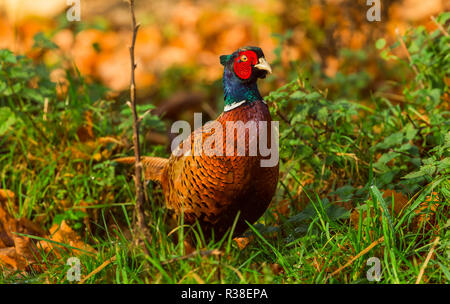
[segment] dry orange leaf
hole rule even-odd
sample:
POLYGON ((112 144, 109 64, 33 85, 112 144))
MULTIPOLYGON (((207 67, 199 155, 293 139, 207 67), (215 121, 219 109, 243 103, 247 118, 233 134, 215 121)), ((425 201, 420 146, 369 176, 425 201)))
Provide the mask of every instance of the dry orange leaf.
MULTIPOLYGON (((78 234, 70 228, 65 221, 58 225, 54 225, 50 230, 50 235, 44 231, 36 224, 26 219, 17 219, 10 215, 8 211, 2 207, 3 203, 9 200, 14 200, 15 195, 12 191, 1 189, 0 192, 0 271, 26 271, 32 268, 36 271, 43 271, 46 266, 39 260, 43 249, 46 254, 52 251, 57 257, 61 257, 61 249, 73 255, 81 254, 80 250, 95 253, 95 250, 84 242, 78 234), (31 235, 41 237, 56 242, 70 246, 70 248, 47 241, 41 241, 37 242, 29 237, 20 235, 19 234, 31 235)), ((47 260, 52 256, 49 254, 47 260)))
MULTIPOLYGON (((82 240, 80 236, 63 220, 60 225, 54 224, 50 229, 50 235, 46 238, 52 241, 68 245, 72 247, 77 249, 93 253, 97 252, 94 249, 84 242, 82 240)), ((59 250, 63 248, 73 253, 81 253, 77 250, 68 248, 49 242, 45 241, 41 241, 38 243, 38 247, 41 247, 46 250, 48 249, 51 250, 57 248, 55 253, 59 256, 59 250)))
POLYGON ((237 237, 233 239, 236 243, 240 250, 242 250, 251 242, 253 238, 251 237, 237 237))
POLYGON ((8 202, 8 200, 14 201, 15 196, 13 192, 9 190, 5 189, 0 189, 0 203, 4 202, 8 202))
POLYGON ((289 214, 290 210, 290 204, 291 206, 290 200, 283 200, 276 205, 274 209, 273 215, 277 220, 279 219, 279 215, 287 216, 289 214))
POLYGON ((35 262, 35 256, 37 256, 36 248, 29 238, 17 235, 17 233, 30 234, 30 235, 43 236, 41 229, 26 219, 16 219, 9 214, 1 205, 2 202, 0 198, 0 269, 6 267, 13 270, 25 270, 28 266, 32 266, 35 262))
MULTIPOLYGON (((418 215, 415 220, 413 224, 415 229, 421 229, 424 225, 426 230, 433 230, 437 233, 440 229, 438 222, 436 219, 436 212, 440 205, 440 198, 438 192, 433 192, 428 196, 426 197, 424 202, 421 203, 416 211, 415 211, 418 215)), ((444 214, 448 214, 449 207, 444 205, 444 214)))
POLYGON ((406 206, 409 200, 405 195, 400 192, 388 189, 389 190, 385 190, 383 194, 383 198, 385 198, 386 202, 389 207, 393 204, 391 204, 392 196, 394 200, 394 210, 395 214, 399 214, 402 209, 406 206))

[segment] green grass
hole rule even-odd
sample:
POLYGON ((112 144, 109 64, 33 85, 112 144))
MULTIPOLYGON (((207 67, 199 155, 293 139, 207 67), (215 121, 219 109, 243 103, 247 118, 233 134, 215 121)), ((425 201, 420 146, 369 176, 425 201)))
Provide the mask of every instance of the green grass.
MULTIPOLYGON (((250 243, 242 250, 230 236, 205 244, 197 227, 184 226, 182 220, 173 232, 166 222, 169 216, 164 208, 161 190, 157 184, 147 184, 147 215, 152 237, 146 244, 149 254, 144 253, 143 244, 136 246, 131 239, 134 226, 134 187, 129 168, 121 167, 110 159, 130 153, 129 144, 120 138, 130 138, 131 120, 122 100, 108 100, 103 97, 104 87, 85 81, 77 70, 66 72, 69 84, 65 94, 59 97, 46 69, 8 51, 1 50, 0 95, 0 188, 15 192, 16 200, 5 203, 7 210, 16 218, 27 218, 46 229, 65 220, 96 253, 74 250, 81 263, 81 279, 103 267, 88 278, 87 283, 370 283, 367 276, 373 265, 367 261, 373 256, 380 260, 381 283, 415 283, 431 249, 435 252, 425 268, 421 283, 448 283, 450 279, 450 234, 449 230, 450 170, 450 132, 448 102, 448 87, 444 80, 449 70, 449 39, 437 32, 429 34, 419 27, 404 38, 410 49, 412 62, 396 61, 397 66, 410 69, 411 74, 401 83, 406 102, 399 104, 373 94, 361 102, 340 96, 338 91, 331 100, 323 91, 311 86, 305 75, 299 75, 267 97, 274 119, 280 120, 280 181, 271 207, 248 231, 250 243), (191 229, 195 235, 197 255, 187 255, 182 240, 191 229), (409 199, 408 204, 382 195, 389 188, 409 199), (91 123, 94 137, 82 138, 91 123), (32 89, 29 79, 38 80, 40 90, 32 89), (429 197, 438 195, 438 205, 430 204, 429 197), (43 113, 45 100, 49 101, 45 120, 43 113), (280 213, 280 206, 287 203, 290 208, 280 213), (413 73, 411 64, 416 66, 418 76, 413 73), (433 243, 439 236, 439 241, 433 249, 433 243), (394 212, 400 204, 405 207, 394 212)), ((0 270, 0 283, 67 283, 68 259, 74 255, 66 243, 55 243, 58 253, 36 248, 36 256, 46 271, 29 270, 14 273, 0 270)), ((142 125, 143 129, 162 130, 165 126, 158 117, 148 116, 142 125)), ((168 156, 163 146, 150 146, 143 141, 145 155, 168 156)), ((381 56, 388 57, 391 48, 386 48, 381 56)), ((443 20, 449 16, 443 14, 439 20, 443 20)))
MULTIPOLYGON (((370 267, 366 265, 368 259, 373 256, 380 258, 381 276, 381 283, 415 283, 424 260, 435 237, 439 235, 442 240, 436 248, 437 253, 426 269, 426 282, 443 283, 449 281, 448 272, 448 254, 449 238, 442 233, 438 234, 434 230, 423 231, 420 227, 416 232, 410 231, 405 223, 409 214, 414 211, 413 206, 407 207, 402 216, 394 216, 384 213, 381 206, 389 204, 381 198, 380 201, 367 201, 369 211, 363 220, 361 211, 359 221, 362 225, 356 228, 346 220, 333 219, 332 214, 320 199, 313 201, 315 208, 307 209, 305 231, 297 236, 283 237, 288 221, 280 221, 280 232, 268 234, 259 231, 252 225, 254 240, 243 250, 238 249, 234 241, 227 237, 218 242, 212 242, 198 251, 220 250, 222 255, 202 256, 198 255, 183 259, 184 253, 183 243, 174 241, 174 237, 168 237, 167 227, 163 222, 164 213, 161 208, 149 208, 150 216, 153 220, 152 233, 155 237, 147 244, 150 254, 146 256, 140 248, 133 247, 121 229, 112 229, 106 224, 106 213, 113 212, 113 208, 102 208, 101 217, 98 224, 102 236, 86 235, 87 240, 97 250, 96 254, 80 254, 82 269, 82 277, 92 272, 104 262, 115 256, 115 261, 86 281, 86 283, 283 283, 368 283, 366 274, 370 267), (385 237, 383 241, 337 274, 329 275, 381 237, 385 237)), ((66 275, 69 268, 64 262, 72 256, 62 253, 62 258, 55 260, 48 257, 42 262, 50 268, 45 272, 11 275, 7 277, 0 277, 2 283, 35 282, 68 283, 66 275)), ((440 208, 435 214, 438 226, 443 227, 448 226, 448 215, 440 208)), ((126 207, 117 207, 117 216, 122 215, 126 220, 131 222, 126 207)), ((271 225, 271 220, 267 219, 264 225, 271 225)), ((372 190, 376 193, 379 190, 375 186, 372 190)), ((124 227, 131 230, 131 224, 124 227)), ((182 231, 178 237, 183 238, 182 231)))

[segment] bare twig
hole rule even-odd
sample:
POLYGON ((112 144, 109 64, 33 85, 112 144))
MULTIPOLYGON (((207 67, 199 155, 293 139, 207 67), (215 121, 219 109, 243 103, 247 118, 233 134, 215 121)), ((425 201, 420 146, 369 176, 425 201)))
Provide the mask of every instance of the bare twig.
POLYGON ((79 282, 78 284, 83 284, 90 278, 102 270, 112 262, 113 262, 116 260, 116 256, 113 256, 112 258, 108 260, 103 263, 93 271, 90 273, 79 282))
MULTIPOLYGON (((132 23, 132 30, 133 32, 131 46, 130 45, 129 50, 131 61, 131 71, 130 94, 130 102, 126 102, 131 108, 133 119, 133 139, 135 159, 135 174, 136 206, 136 211, 137 227, 139 239, 144 240, 148 238, 150 234, 145 222, 144 207, 145 201, 143 177, 139 137, 139 120, 136 108, 136 95, 135 72, 136 67, 134 50, 139 24, 136 23, 134 0, 128 0, 129 4, 132 23)), ((148 254, 146 246, 144 242, 144 249, 148 254)))
POLYGON ((359 258, 368 252, 380 243, 384 241, 384 237, 382 237, 377 240, 373 242, 367 247, 350 260, 344 265, 332 273, 327 277, 327 280, 331 277, 337 274, 350 265, 359 258))
POLYGON ((405 97, 402 95, 400 95, 392 93, 386 92, 379 92, 381 93, 377 93, 376 96, 385 97, 385 98, 401 102, 406 102, 405 97))
POLYGON ((49 99, 46 97, 44 100, 44 109, 43 120, 46 121, 47 121, 47 117, 48 109, 49 99))
POLYGON ((431 125, 426 117, 421 114, 416 110, 412 107, 408 108, 421 120, 428 126, 431 127, 431 125))
POLYGON ((439 242, 440 238, 438 235, 432 244, 432 246, 419 272, 419 274, 415 284, 419 284, 421 281, 422 277, 429 262, 434 252, 435 248, 439 242))
POLYGON ((436 20, 434 16, 430 16, 431 20, 435 23, 438 28, 442 33, 444 35, 447 37, 449 36, 449 35, 442 25, 436 20))
POLYGON ((183 260, 198 256, 204 257, 205 256, 218 256, 223 254, 224 253, 219 250, 215 249, 211 250, 207 250, 195 251, 191 253, 186 255, 173 258, 169 260, 165 261, 160 264, 164 265, 169 264, 174 262, 177 261, 183 260))
POLYGON ((153 109, 150 109, 148 110, 141 115, 138 120, 138 124, 140 124, 142 121, 153 109))
MULTIPOLYGON (((410 63, 412 68, 416 75, 419 75, 419 72, 416 66, 412 63, 412 59, 407 47, 400 34, 398 28, 396 30, 396 34, 401 46, 405 52, 408 59, 410 63)), ((424 86, 424 85, 422 81, 419 81, 419 84, 423 90, 424 86)))

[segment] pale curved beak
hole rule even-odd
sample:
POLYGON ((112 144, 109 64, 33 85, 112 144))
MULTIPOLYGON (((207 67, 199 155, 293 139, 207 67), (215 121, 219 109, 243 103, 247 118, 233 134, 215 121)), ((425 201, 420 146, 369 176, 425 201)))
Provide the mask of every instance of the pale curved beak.
POLYGON ((271 67, 264 57, 260 57, 258 62, 254 67, 258 69, 267 71, 270 75, 272 72, 272 71, 271 67))

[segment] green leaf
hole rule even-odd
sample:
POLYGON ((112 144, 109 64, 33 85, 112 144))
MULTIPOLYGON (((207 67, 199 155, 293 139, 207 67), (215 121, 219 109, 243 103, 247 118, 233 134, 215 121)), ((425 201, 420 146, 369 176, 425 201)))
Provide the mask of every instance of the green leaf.
POLYGON ((380 50, 380 49, 384 48, 386 44, 386 40, 382 38, 378 40, 377 39, 375 46, 376 44, 376 48, 380 50))
POLYGON ((4 91, 7 87, 7 83, 5 82, 0 80, 0 93, 4 91))
POLYGON ((293 99, 297 100, 301 100, 305 99, 306 93, 305 93, 301 91, 296 91, 290 95, 290 98, 293 99))
POLYGON ((325 122, 327 119, 328 115, 328 111, 326 107, 322 107, 318 112, 317 117, 318 120, 322 122, 325 122))
POLYGON ((434 163, 435 159, 432 157, 424 159, 422 161, 424 165, 432 165, 434 163))
POLYGON ((332 204, 326 209, 326 212, 330 220, 336 220, 348 218, 350 217, 350 211, 346 209, 343 207, 332 204))
POLYGON ((6 62, 4 63, 9 63, 13 64, 17 63, 17 59, 13 52, 9 51, 11 50, 0 50, 0 57, 1 61, 6 62))
POLYGON ((24 97, 30 99, 35 100, 39 102, 44 102, 44 98, 40 93, 38 90, 29 88, 24 88, 22 93, 24 97))
POLYGON ((441 170, 443 170, 450 169, 450 157, 447 157, 443 159, 444 160, 439 161, 438 165, 438 169, 441 170))
POLYGON ((386 163, 399 156, 401 154, 394 152, 390 152, 383 154, 378 160, 378 161, 374 164, 378 166, 382 165, 385 165, 386 163))
POLYGON ((389 135, 391 136, 386 137, 382 143, 377 144, 377 147, 382 148, 384 149, 389 148, 395 145, 400 144, 403 142, 404 134, 403 136, 402 132, 396 132, 396 133, 389 135))
POLYGON ((306 95, 306 99, 309 101, 314 100, 316 100, 322 97, 320 93, 316 92, 311 92, 313 93, 310 93, 306 95))
POLYGON ((11 86, 8 86, 2 93, 2 95, 9 96, 20 93, 22 91, 23 87, 23 83, 19 82, 18 82, 11 86))
POLYGON ((416 171, 411 173, 410 173, 402 177, 404 179, 411 179, 421 177, 425 175, 425 172, 420 171, 416 171))
POLYGON ((339 188, 334 191, 334 194, 338 195, 341 200, 349 200, 353 195, 353 191, 354 193, 355 189, 353 186, 349 185, 345 185, 339 188))
POLYGON ((44 33, 40 32, 34 36, 34 43, 33 48, 53 49, 58 49, 58 46, 44 35, 44 33))
POLYGON ((450 18, 450 12, 443 12, 445 13, 441 13, 437 18, 438 22, 439 22, 444 25, 445 25, 445 24, 450 18))
POLYGON ((390 170, 392 171, 388 171, 378 176, 377 181, 377 185, 381 187, 388 184, 392 182, 398 171, 399 170, 390 170))
POLYGON ((2 136, 7 132, 10 127, 14 125, 14 124, 17 120, 13 112, 7 107, 1 107, 0 110, 0 136, 2 136))
POLYGON ((406 140, 411 140, 415 137, 418 132, 418 130, 414 128, 415 127, 411 124, 408 124, 405 128, 405 136, 406 140))
POLYGON ((425 165, 420 168, 421 173, 422 172, 423 172, 428 175, 431 176, 435 173, 436 169, 437 168, 433 165, 425 165))

